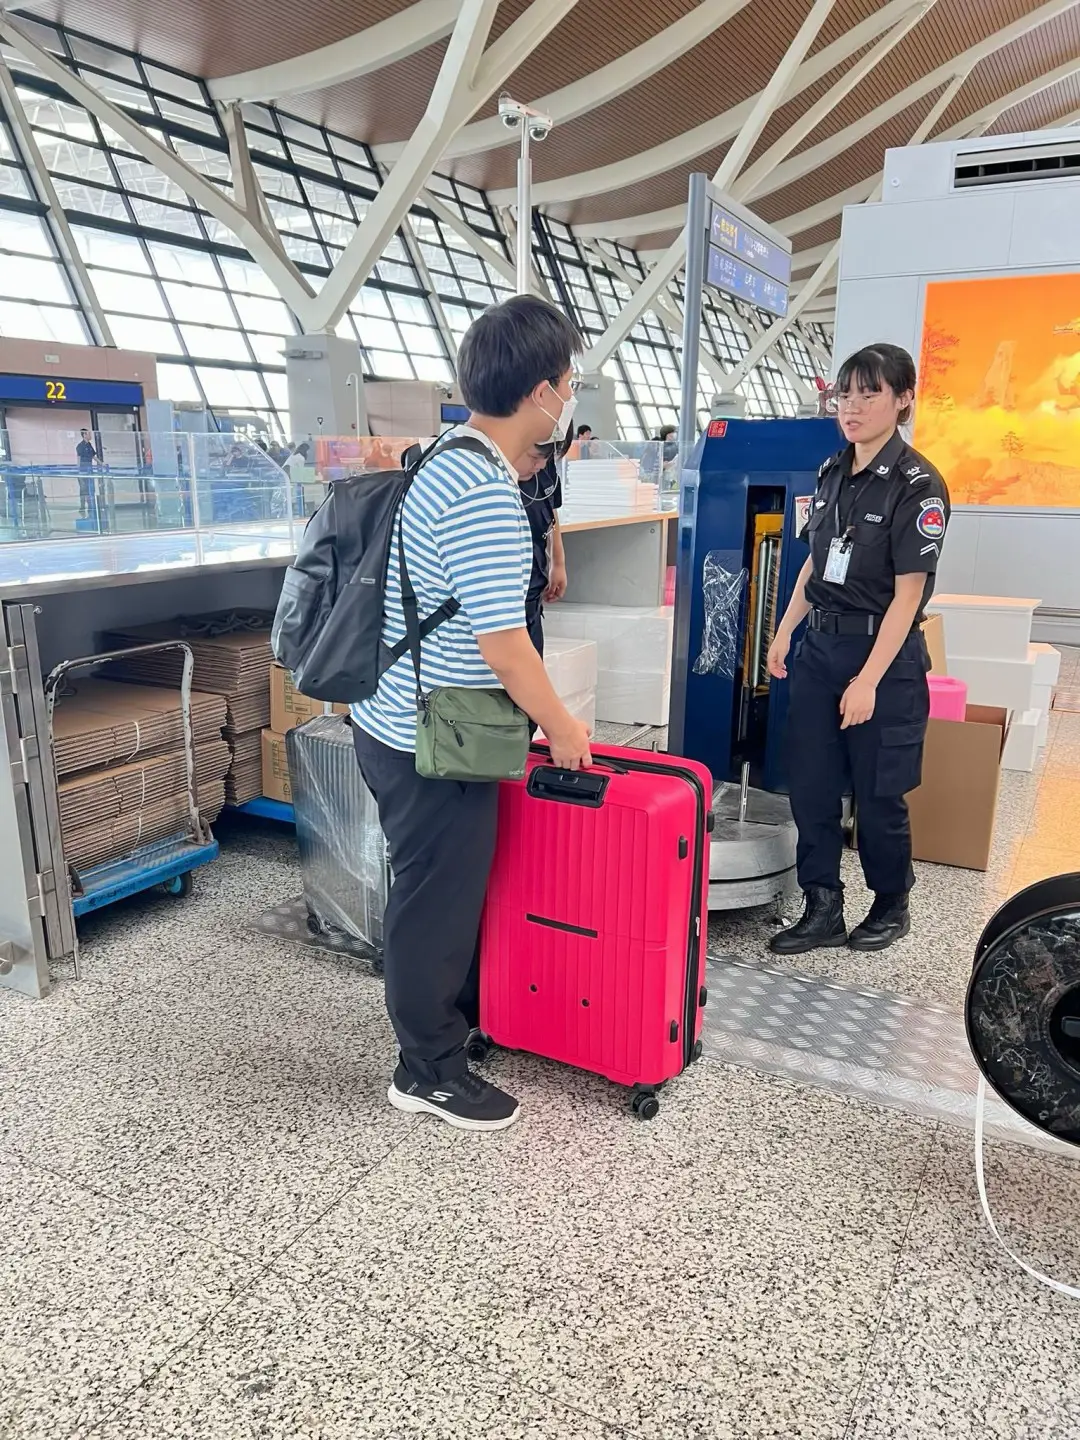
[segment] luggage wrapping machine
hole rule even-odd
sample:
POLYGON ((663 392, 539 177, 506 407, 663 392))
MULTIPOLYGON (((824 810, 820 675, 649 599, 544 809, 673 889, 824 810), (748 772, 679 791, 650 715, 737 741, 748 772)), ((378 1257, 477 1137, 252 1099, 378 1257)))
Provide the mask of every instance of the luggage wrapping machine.
POLYGON ((684 468, 678 526, 676 611, 669 749, 707 765, 717 782, 710 876, 710 909, 721 910, 768 904, 782 899, 795 888, 795 832, 786 798, 783 746, 788 704, 788 684, 770 679, 766 662, 769 647, 809 551, 798 535, 803 515, 815 492, 819 466, 839 445, 835 422, 828 419, 753 421, 713 420, 684 468))

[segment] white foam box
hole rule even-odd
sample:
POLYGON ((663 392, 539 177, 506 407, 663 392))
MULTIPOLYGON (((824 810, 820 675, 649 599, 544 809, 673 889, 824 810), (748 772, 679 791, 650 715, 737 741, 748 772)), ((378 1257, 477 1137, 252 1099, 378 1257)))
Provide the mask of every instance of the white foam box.
POLYGON ((1061 655, 1057 649, 1047 643, 1035 643, 1029 646, 1029 656, 1033 654, 1035 658, 1035 686, 1052 688, 1057 685, 1060 677, 1061 655))
POLYGON ((598 678, 596 697, 596 718, 606 723, 660 726, 667 724, 670 698, 670 673, 649 673, 601 669, 598 678))
MULTIPOLYGON (((1034 612, 1041 600, 989 596, 944 594, 934 596, 927 606, 927 613, 942 615, 945 632, 945 646, 951 674, 953 658, 1023 661, 1027 658, 1034 612)), ((970 703, 992 704, 997 702, 974 700, 970 703)))
POLYGON ((554 689, 561 699, 587 692, 595 693, 598 670, 598 649, 595 641, 566 637, 545 635, 545 668, 554 689))
POLYGON ((1031 772, 1035 765, 1039 748, 1038 739, 1040 712, 1032 709, 1020 715, 1014 715, 1008 730, 1001 761, 1002 769, 1007 770, 1031 772))
POLYGON ((544 626, 546 636, 593 640, 597 646, 599 671, 623 671, 633 674, 670 675, 674 612, 673 607, 633 607, 559 603, 545 609, 544 626))
MULTIPOLYGON (((571 715, 586 724, 591 732, 595 731, 596 719, 596 691, 594 687, 579 694, 560 697, 564 705, 571 715)), ((537 738, 542 740, 546 738, 542 730, 538 730, 537 738)))
POLYGON ((1036 662, 1034 657, 1019 660, 976 658, 949 654, 949 675, 965 682, 968 689, 967 704, 1007 709, 1018 717, 1033 707, 1034 699, 1036 662))

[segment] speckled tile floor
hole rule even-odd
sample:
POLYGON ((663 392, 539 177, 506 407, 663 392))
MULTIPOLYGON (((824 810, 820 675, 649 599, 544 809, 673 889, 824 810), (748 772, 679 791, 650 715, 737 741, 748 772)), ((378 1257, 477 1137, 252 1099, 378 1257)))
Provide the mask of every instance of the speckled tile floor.
MULTIPOLYGON (((15 1440, 611 1440, 1049 1440, 1080 1433, 1080 1334, 1075 1303, 1038 1288, 1001 1255, 977 1211, 970 1139, 914 1119, 716 1064, 701 1064, 669 1089, 656 1122, 635 1124, 610 1085, 524 1056, 495 1057, 492 1071, 525 1102, 524 1123, 501 1137, 469 1137, 396 1114, 384 1102, 393 1049, 378 982, 362 965, 250 935, 245 919, 299 889, 291 841, 270 827, 223 825, 223 859, 199 877, 191 900, 128 903, 84 925, 84 981, 63 977, 44 1003, 0 996, 0 1435, 15 1440)), ((1080 781, 1080 715, 1058 714, 1038 773, 1005 776, 995 855, 986 876, 921 866, 915 938, 874 962, 831 952, 819 969, 951 1005, 960 1002, 978 929, 1001 898, 1040 873, 1080 865, 1072 824, 1080 781)), ((1036 1265, 1080 1282, 1075 1236, 1080 1167, 1026 1151, 992 1147, 989 1179, 1002 1227, 1036 1265)), ((711 927, 716 948, 764 955, 765 917, 749 915, 711 927)), ((1067 654, 1062 684, 1080 684, 1080 656, 1067 654)), ((865 899, 852 865, 852 908, 865 899)))

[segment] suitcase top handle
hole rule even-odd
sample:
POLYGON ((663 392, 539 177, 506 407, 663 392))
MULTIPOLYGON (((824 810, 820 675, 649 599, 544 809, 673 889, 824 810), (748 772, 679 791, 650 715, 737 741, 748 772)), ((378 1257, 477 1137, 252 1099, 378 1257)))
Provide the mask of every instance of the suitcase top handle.
POLYGON ((570 771, 548 766, 536 766, 530 774, 527 786, 527 793, 534 798, 597 808, 602 807, 611 776, 586 771, 570 771))

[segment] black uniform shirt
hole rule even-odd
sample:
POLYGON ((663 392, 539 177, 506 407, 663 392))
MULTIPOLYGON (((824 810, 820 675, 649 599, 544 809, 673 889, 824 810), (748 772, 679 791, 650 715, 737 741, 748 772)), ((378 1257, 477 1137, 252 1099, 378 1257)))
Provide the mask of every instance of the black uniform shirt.
POLYGON ((562 506, 561 482, 554 459, 536 475, 520 484, 521 497, 531 529, 533 549, 533 562, 527 595, 527 603, 534 606, 541 600, 548 586, 550 577, 549 538, 555 523, 556 513, 562 506))
POLYGON ((939 472, 896 433, 867 468, 853 476, 854 446, 849 446, 825 462, 820 471, 818 487, 807 527, 814 572, 806 588, 806 597, 816 609, 830 612, 883 615, 893 600, 897 574, 926 573, 921 612, 933 592, 935 575, 951 510, 947 488, 939 472), (824 580, 831 541, 845 536, 851 548, 845 583, 841 585, 824 580))

